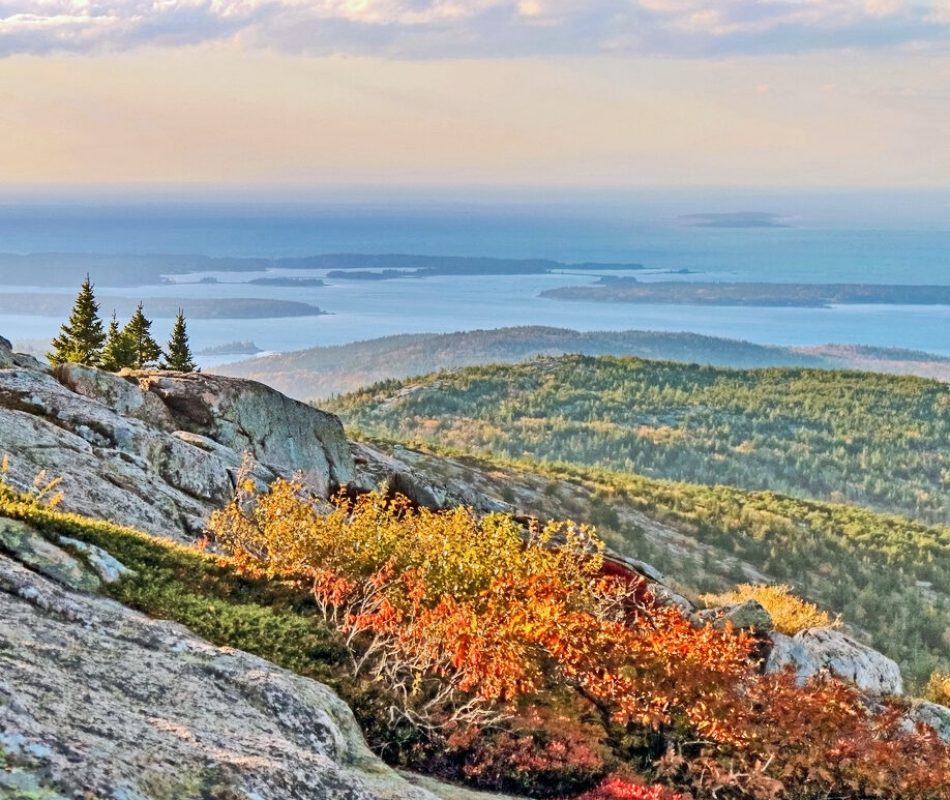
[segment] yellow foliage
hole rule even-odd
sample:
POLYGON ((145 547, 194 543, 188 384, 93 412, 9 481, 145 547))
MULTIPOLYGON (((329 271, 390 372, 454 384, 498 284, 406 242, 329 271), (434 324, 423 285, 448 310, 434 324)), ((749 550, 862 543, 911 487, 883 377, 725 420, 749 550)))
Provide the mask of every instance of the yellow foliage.
POLYGON ((710 606, 732 605, 752 600, 758 601, 768 612, 772 618, 777 631, 789 635, 793 635, 804 629, 818 627, 839 627, 841 623, 839 618, 834 618, 814 604, 803 600, 792 594, 789 585, 763 585, 741 584, 731 592, 704 595, 703 600, 710 606))
POLYGON ((389 499, 375 492, 352 501, 340 496, 329 511, 302 500, 302 486, 294 481, 277 480, 266 493, 258 494, 243 484, 238 497, 228 507, 212 515, 209 526, 216 540, 234 553, 245 553, 264 563, 272 574, 331 572, 362 580, 387 567, 396 576, 412 571, 437 596, 450 595, 459 599, 473 598, 502 577, 518 578, 530 575, 557 575, 579 589, 589 587, 602 566, 603 545, 592 529, 568 522, 532 526, 527 534, 512 517, 496 513, 478 518, 466 507, 437 512, 413 508, 405 498, 389 499))
POLYGON ((935 671, 930 677, 928 684, 925 691, 925 698, 933 702, 946 706, 950 706, 950 673, 935 671))

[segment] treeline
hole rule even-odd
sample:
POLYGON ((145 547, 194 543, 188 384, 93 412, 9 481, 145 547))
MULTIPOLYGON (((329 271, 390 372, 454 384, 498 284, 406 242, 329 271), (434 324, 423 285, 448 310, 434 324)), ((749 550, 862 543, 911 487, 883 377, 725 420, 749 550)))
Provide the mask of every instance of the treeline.
POLYGON ((168 344, 164 351, 151 335, 151 321, 145 315, 141 301, 129 320, 121 328, 114 312, 106 329, 99 315, 99 304, 95 297, 93 285, 88 274, 76 298, 70 317, 61 327, 60 332, 51 342, 51 351, 46 355, 51 364, 77 363, 113 371, 124 369, 145 369, 157 367, 183 372, 193 372, 196 368, 189 345, 186 323, 183 312, 179 309, 168 344))
POLYGON ((447 372, 408 382, 388 381, 326 404, 353 425, 372 434, 405 440, 419 440, 510 457, 598 466, 661 478, 777 491, 792 495, 853 503, 939 522, 950 520, 950 387, 931 380, 874 374, 789 368, 742 371, 613 357, 563 356, 508 366, 485 366, 447 372))

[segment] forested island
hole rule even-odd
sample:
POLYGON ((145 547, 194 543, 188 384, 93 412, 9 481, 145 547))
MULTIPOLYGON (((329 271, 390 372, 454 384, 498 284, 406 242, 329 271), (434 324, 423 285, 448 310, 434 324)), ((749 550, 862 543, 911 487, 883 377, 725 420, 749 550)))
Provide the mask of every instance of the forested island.
MULTIPOLYGON (((148 307, 152 316, 158 318, 175 318, 180 308, 192 319, 255 319, 316 316, 328 313, 316 306, 302 302, 262 298, 204 298, 182 297, 147 297, 140 299, 148 307)), ((0 314, 18 314, 28 309, 31 314, 39 316, 62 317, 69 313, 73 298, 67 294, 1 293, 0 298, 0 314)), ((139 300, 127 297, 103 296, 99 298, 100 306, 110 314, 113 310, 121 316, 131 314, 139 300)))
POLYGON ((409 277, 418 277, 419 270, 407 270, 385 269, 376 271, 370 270, 353 269, 349 270, 343 269, 336 269, 328 272, 325 276, 329 279, 356 280, 357 281, 381 281, 409 277))
MULTIPOLYGON (((0 286, 73 287, 88 273, 93 274, 99 285, 119 287, 167 284, 173 276, 207 272, 257 272, 275 269, 370 271, 400 270, 422 277, 429 275, 500 275, 543 274, 567 269, 581 271, 641 270, 643 265, 627 263, 569 263, 546 259, 525 259, 387 254, 333 254, 282 258, 214 257, 198 255, 154 255, 47 253, 22 254, 0 253, 0 286)), ((251 282, 282 280, 264 277, 251 282)))
POLYGON ((561 300, 625 303, 677 304, 736 306, 823 307, 840 304, 950 305, 950 286, 930 285, 820 284, 677 282, 638 282, 627 279, 590 286, 572 286, 546 290, 540 293, 540 297, 561 300))
POLYGON ((252 340, 245 340, 241 341, 234 341, 206 347, 196 353, 201 356, 225 356, 242 355, 240 356, 253 355, 263 352, 262 348, 259 348, 252 340))

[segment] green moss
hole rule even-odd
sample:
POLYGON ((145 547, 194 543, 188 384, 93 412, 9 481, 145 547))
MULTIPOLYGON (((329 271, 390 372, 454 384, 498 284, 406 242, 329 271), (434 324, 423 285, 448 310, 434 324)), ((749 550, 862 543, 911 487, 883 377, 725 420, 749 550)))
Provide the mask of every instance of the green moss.
POLYGON ((177 621, 214 644, 248 651, 294 672, 329 685, 349 703, 372 746, 394 759, 411 733, 393 729, 386 724, 388 701, 377 686, 349 678, 346 653, 337 636, 319 617, 307 592, 292 582, 250 577, 238 573, 226 559, 125 527, 46 508, 0 484, 0 516, 23 520, 51 538, 63 534, 101 547, 135 572, 102 590, 124 604, 155 618, 177 621))

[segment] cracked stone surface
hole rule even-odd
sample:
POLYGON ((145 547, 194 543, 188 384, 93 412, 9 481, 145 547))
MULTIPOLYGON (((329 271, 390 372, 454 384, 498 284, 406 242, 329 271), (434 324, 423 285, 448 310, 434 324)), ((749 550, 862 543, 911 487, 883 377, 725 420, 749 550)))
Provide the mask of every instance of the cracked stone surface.
POLYGON ((208 514, 228 501, 245 452, 255 460, 254 477, 264 485, 279 475, 301 474, 311 490, 323 495, 354 479, 353 460, 339 419, 251 381, 198 374, 160 373, 125 373, 118 375, 74 364, 45 370, 33 359, 11 353, 4 339, 0 343, 0 454, 11 457, 7 480, 20 489, 29 488, 40 471, 62 480, 63 509, 118 522, 150 532, 183 540, 193 539, 203 528, 208 514))
POLYGON ((383 764, 368 750, 348 706, 328 688, 247 653, 213 646, 175 623, 153 620, 103 597, 71 592, 4 556, 0 556, 0 749, 10 771, 0 791, 38 790, 31 796, 123 800, 430 800, 440 797, 485 798, 489 795, 443 787, 433 780, 416 787, 383 764))

